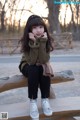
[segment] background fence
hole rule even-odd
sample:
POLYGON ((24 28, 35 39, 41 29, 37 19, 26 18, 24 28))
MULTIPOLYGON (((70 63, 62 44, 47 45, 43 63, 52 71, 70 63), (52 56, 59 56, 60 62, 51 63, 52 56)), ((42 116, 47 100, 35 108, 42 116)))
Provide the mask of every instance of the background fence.
MULTIPOLYGON (((3 38, 1 39, 0 40, 0 54, 13 54, 16 53, 14 54, 20 53, 20 44, 18 44, 19 40, 18 38, 3 38)), ((54 33, 52 36, 54 38, 54 42, 53 45, 54 43, 54 48, 57 49, 64 49, 73 48, 72 43, 73 39, 72 41, 72 34, 67 32, 59 34, 54 33)))
POLYGON ((55 49, 66 49, 71 48, 72 50, 73 46, 72 44, 73 38, 72 37, 72 33, 68 32, 66 32, 59 34, 55 33, 52 35, 54 39, 54 45, 55 49))

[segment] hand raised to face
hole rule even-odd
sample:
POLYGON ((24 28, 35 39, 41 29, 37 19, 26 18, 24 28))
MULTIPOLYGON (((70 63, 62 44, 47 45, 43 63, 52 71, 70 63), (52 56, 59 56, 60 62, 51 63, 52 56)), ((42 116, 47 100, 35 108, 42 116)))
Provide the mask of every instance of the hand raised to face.
POLYGON ((47 38, 47 33, 45 31, 41 37, 43 38, 47 38))
POLYGON ((31 31, 29 34, 29 38, 34 41, 36 40, 36 39, 33 33, 31 31))
POLYGON ((29 34, 29 38, 34 41, 37 39, 35 38, 47 38, 47 33, 45 32, 41 35, 40 36, 34 35, 31 31, 29 34))

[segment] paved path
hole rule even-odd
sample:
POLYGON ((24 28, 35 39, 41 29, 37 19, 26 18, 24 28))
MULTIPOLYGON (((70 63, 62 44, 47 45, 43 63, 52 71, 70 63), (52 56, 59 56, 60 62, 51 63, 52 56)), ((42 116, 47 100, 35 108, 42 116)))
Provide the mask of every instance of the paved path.
MULTIPOLYGON (((67 56, 63 55, 51 55, 50 61, 53 62, 80 62, 80 55, 65 55, 67 56)), ((15 55, 11 56, 0 56, 0 63, 19 63, 21 58, 21 55, 15 55)))

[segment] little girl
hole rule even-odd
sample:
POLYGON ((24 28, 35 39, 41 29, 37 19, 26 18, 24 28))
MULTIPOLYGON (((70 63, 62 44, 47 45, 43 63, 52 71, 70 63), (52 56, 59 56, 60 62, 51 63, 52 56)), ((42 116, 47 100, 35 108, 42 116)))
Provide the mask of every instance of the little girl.
POLYGON ((22 47, 21 51, 22 50, 23 55, 19 66, 20 72, 22 72, 23 75, 28 78, 28 96, 30 99, 30 114, 31 118, 39 118, 39 114, 37 104, 37 100, 38 86, 40 86, 41 96, 41 101, 42 105, 43 113, 48 116, 52 115, 52 110, 50 106, 49 101, 50 87, 50 79, 52 75, 53 77, 53 72, 49 63, 50 55, 50 51, 54 50, 53 49, 51 42, 51 39, 46 26, 43 20, 40 16, 35 15, 31 15, 28 19, 28 20, 25 27, 23 36, 21 40, 22 47))

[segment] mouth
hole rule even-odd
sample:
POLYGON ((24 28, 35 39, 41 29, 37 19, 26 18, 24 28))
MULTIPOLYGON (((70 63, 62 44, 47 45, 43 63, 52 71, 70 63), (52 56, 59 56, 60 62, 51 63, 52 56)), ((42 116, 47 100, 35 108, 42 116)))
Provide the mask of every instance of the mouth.
POLYGON ((37 38, 41 37, 41 34, 37 34, 36 37, 39 37, 37 38))
POLYGON ((36 36, 41 36, 41 34, 36 34, 36 36))

